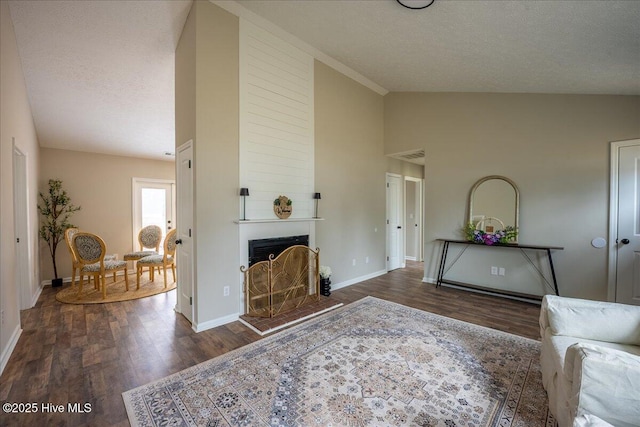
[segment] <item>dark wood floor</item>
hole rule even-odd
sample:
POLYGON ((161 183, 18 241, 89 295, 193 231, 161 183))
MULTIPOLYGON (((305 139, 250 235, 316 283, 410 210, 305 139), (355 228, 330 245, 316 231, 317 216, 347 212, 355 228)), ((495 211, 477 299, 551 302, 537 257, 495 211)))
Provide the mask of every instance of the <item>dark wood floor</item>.
MULTIPOLYGON (((55 301, 56 289, 44 288, 36 307, 22 312, 23 333, 11 358, 0 379, 0 399, 1 403, 35 403, 39 413, 16 415, 0 412, 0 425, 5 426, 125 426, 129 425, 121 393, 204 361, 257 340, 259 336, 238 322, 232 323, 196 334, 185 319, 173 311, 175 304, 175 291, 135 301, 95 305, 69 305, 55 301), (91 403, 91 411, 83 414, 67 413, 67 403, 91 403), (44 403, 64 405, 65 413, 41 413, 44 403)), ((538 319, 540 306, 448 288, 438 288, 421 282, 423 274, 421 263, 409 263, 409 267, 333 292, 330 298, 347 304, 369 295, 450 317, 535 339, 539 338, 538 319)))

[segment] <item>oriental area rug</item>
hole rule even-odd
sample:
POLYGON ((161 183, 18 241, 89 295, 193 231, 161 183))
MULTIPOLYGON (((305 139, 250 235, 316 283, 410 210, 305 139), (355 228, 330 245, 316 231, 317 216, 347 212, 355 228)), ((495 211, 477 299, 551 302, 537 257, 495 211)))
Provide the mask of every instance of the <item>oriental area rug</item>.
POLYGON ((131 426, 434 426, 452 427, 517 426, 535 427, 556 426, 548 411, 546 394, 542 386, 539 362, 540 344, 536 341, 451 319, 371 297, 368 297, 153 383, 122 393, 131 426))

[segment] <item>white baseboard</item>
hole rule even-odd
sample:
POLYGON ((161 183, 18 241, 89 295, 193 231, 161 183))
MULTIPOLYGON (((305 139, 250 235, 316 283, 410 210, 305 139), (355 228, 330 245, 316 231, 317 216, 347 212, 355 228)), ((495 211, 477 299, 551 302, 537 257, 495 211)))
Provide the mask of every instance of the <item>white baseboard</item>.
MULTIPOLYGON (((513 296, 496 292, 487 291, 463 286, 459 286, 452 284, 442 283, 441 286, 482 294, 501 297, 525 302, 537 304, 541 304, 541 301, 534 299, 523 297, 513 296)), ((433 284, 437 284, 437 279, 433 278, 423 277, 423 282, 433 284)))
MULTIPOLYGON (((46 286, 51 286, 52 280, 44 280, 40 283, 42 288, 46 286)), ((63 279, 63 283, 71 283, 73 278, 69 277, 65 277, 61 279, 63 279)), ((124 270, 120 270, 116 272, 116 276, 124 276, 124 270)), ((128 270, 128 274, 131 276, 132 272, 128 270)), ((134 270, 132 274, 136 274, 134 270)), ((108 277, 113 273, 109 273, 108 277)), ((76 280, 77 281, 78 280, 78 276, 77 275, 76 280)))
POLYGON ((230 315, 214 319, 202 323, 198 323, 192 322, 192 328, 195 332, 199 332, 220 326, 239 320, 239 313, 235 313, 230 315))
POLYGON ((6 348, 2 352, 0 359, 0 373, 1 375, 8 362, 11 355, 14 350, 22 331, 19 324, 15 329, 8 343, 6 348))
POLYGON ((417 260, 416 257, 410 256, 405 256, 405 260, 415 261, 417 260))
POLYGON ((32 299, 30 307, 33 308, 37 302, 38 299, 41 294, 43 289, 43 285, 42 285, 38 287, 38 288, 32 299))
POLYGON ((379 270, 379 271, 371 273, 370 274, 358 277, 345 281, 334 284, 331 285, 331 290, 335 290, 343 288, 363 281, 378 277, 387 273, 387 270, 379 270))
MULTIPOLYGON (((237 313, 230 315, 204 322, 200 324, 193 323, 192 328, 195 332, 199 332, 239 320, 240 313, 237 313)), ((369 274, 331 285, 332 291, 339 289, 367 280, 386 274, 387 270, 381 270, 369 274)))

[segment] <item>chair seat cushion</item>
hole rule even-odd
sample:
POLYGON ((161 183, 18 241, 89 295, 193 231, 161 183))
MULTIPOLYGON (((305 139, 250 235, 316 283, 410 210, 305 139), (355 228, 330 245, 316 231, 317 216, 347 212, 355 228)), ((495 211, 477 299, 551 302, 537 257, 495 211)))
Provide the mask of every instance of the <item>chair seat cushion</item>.
MULTIPOLYGON (((159 254, 155 255, 147 256, 139 260, 138 261, 138 265, 163 265, 163 262, 164 256, 159 254)), ((167 263, 171 263, 173 257, 169 256, 167 258, 167 263)))
POLYGON ((117 260, 117 254, 107 254, 104 259, 106 260, 104 261, 113 260, 117 260))
MULTIPOLYGON (((126 261, 110 260, 104 262, 105 271, 116 270, 120 269, 125 268, 127 264, 126 261)), ((100 263, 91 264, 85 265, 82 269, 83 272, 96 272, 100 271, 100 263)))
POLYGON ((124 256, 124 260, 128 261, 132 261, 139 260, 145 257, 153 255, 157 255, 159 254, 155 251, 136 251, 138 252, 125 253, 124 256))

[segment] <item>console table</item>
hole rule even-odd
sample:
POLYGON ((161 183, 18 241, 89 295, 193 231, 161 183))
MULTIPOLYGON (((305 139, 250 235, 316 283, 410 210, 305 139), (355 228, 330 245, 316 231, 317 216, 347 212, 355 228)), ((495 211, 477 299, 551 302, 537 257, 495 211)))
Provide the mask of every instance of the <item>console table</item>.
POLYGON ((480 247, 489 249, 502 248, 506 248, 519 249, 527 260, 536 270, 547 284, 551 287, 551 283, 547 279, 542 271, 538 268, 525 251, 525 249, 542 251, 546 252, 552 278, 553 286, 556 295, 559 295, 559 291, 552 258, 551 250, 563 250, 563 247, 514 244, 482 245, 466 240, 435 239, 443 243, 436 285, 438 288, 443 283, 475 289, 479 289, 509 296, 541 299, 542 297, 534 295, 516 293, 463 283, 446 280, 444 276, 466 250, 470 246, 480 247), (448 268, 446 264, 449 246, 451 244, 462 244, 466 247, 461 251, 448 268))

